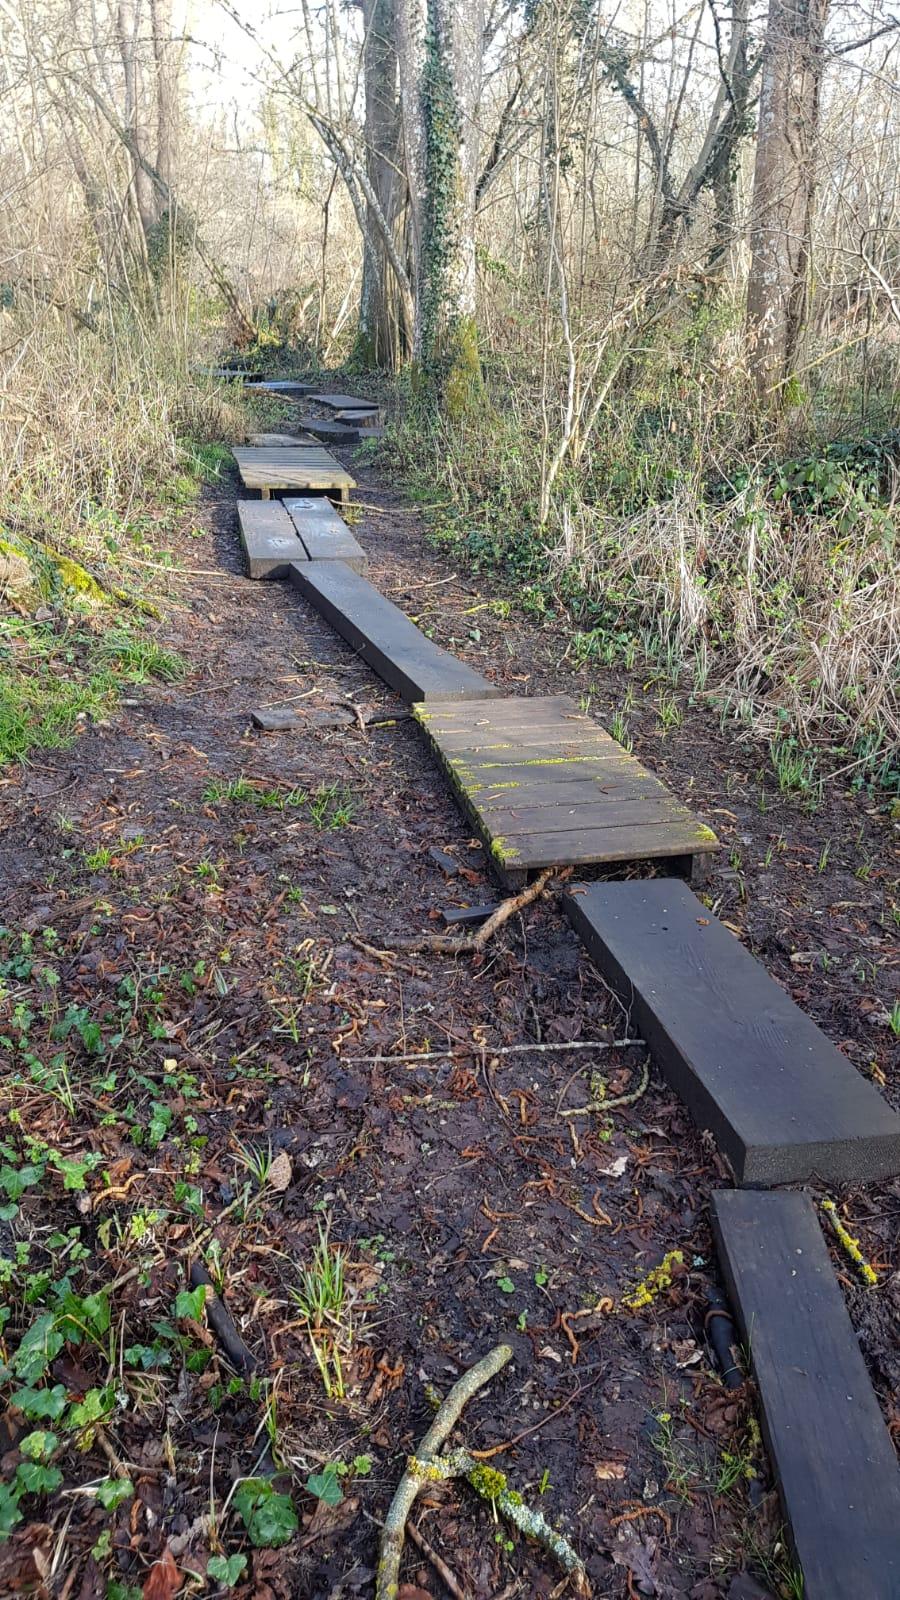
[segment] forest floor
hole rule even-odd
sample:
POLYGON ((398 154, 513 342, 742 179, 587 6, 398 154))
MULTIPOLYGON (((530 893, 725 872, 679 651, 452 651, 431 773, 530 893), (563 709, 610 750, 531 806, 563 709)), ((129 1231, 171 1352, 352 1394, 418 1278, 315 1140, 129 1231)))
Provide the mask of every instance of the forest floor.
MULTIPOLYGON (((143 685, 108 726, 87 726, 71 750, 40 755, 0 783, 2 1112, 0 1254, 10 1259, 2 1435, 0 1593, 169 1600, 178 1592, 321 1600, 372 1594, 379 1528, 408 1454, 431 1423, 427 1381, 439 1391, 501 1339, 513 1345, 514 1361, 467 1409, 453 1440, 483 1451, 515 1440, 491 1462, 579 1548, 596 1596, 727 1597, 798 1593, 756 1425, 752 1389, 724 1390, 702 1337, 707 1288, 719 1281, 707 1217, 708 1195, 728 1174, 656 1074, 636 1103, 597 1118, 562 1112, 640 1087, 644 1050, 609 1047, 627 1024, 551 899, 510 920, 478 957, 384 953, 387 940, 441 930, 441 908, 495 899, 486 861, 402 705, 289 587, 242 577, 231 483, 206 492, 201 537, 177 552, 161 640, 188 664, 182 683, 143 685), (323 1231, 346 1254, 344 1290, 318 1352, 330 1386, 345 1392, 327 1394, 301 1300, 323 1231), (258 1365, 255 1375, 235 1376, 188 1280, 203 1258, 258 1365), (289 703, 301 717, 289 732, 254 731, 252 709, 289 703), (607 1047, 598 1052, 542 1049, 588 1039, 607 1047)), ((417 514, 367 466, 355 498, 372 580, 435 637, 514 693, 573 692, 604 722, 631 687, 634 749, 726 843, 699 892, 855 1063, 900 1103, 893 1006, 898 992, 896 836, 875 802, 834 788, 814 814, 782 796, 757 747, 721 731, 714 712, 672 689, 682 720, 661 726, 659 685, 620 671, 571 670, 563 616, 528 619, 500 579, 474 578, 426 548, 417 514)), ((413 1518, 471 1600, 551 1596, 562 1577, 548 1553, 512 1534, 466 1486, 434 1486, 413 1518)), ((843 1258, 835 1261, 880 1399, 899 1427, 900 1360, 892 1330, 900 1302, 900 1183, 846 1195, 849 1219, 883 1286, 868 1294, 843 1258)), ((446 1593, 430 1560, 410 1547, 404 1562, 407 1600, 446 1593)))

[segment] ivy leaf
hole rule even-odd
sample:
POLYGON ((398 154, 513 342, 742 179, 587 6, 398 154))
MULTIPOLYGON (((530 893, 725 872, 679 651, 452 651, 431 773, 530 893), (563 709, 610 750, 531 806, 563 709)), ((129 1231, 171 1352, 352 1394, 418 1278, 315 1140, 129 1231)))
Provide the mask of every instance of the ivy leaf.
POLYGON ((5 1483, 0 1482, 0 1542, 6 1541, 15 1526, 24 1519, 18 1508, 18 1495, 15 1488, 5 1483))
POLYGON ((37 1318, 24 1335, 12 1359, 10 1364, 17 1377, 27 1386, 32 1386, 41 1378, 51 1362, 62 1348, 64 1341, 62 1333, 57 1329, 55 1313, 49 1312, 37 1318))
POLYGON ((226 1588, 230 1588, 235 1585, 245 1571, 247 1564, 247 1558, 242 1554, 235 1554, 228 1557, 221 1555, 214 1555, 210 1557, 207 1566, 207 1575, 226 1588))
POLYGON ((45 1430, 37 1430, 20 1439, 18 1447, 21 1453, 32 1461, 38 1461, 45 1460, 52 1455, 57 1443, 57 1436, 52 1432, 45 1430))
POLYGON ((343 1493, 338 1478, 336 1465, 332 1463, 325 1466, 321 1473, 311 1475, 306 1482, 306 1487, 309 1492, 327 1505, 336 1506, 343 1501, 343 1493))
POLYGON ((58 1468, 46 1466, 39 1462, 22 1462, 16 1470, 16 1485, 23 1493, 51 1493, 62 1484, 62 1473, 58 1468))
POLYGON ((34 1165, 27 1165, 15 1168, 5 1163, 0 1169, 0 1185, 10 1201, 17 1201, 27 1188, 31 1187, 40 1182, 44 1174, 44 1166, 34 1165))
POLYGON ((10 1404, 20 1410, 28 1417, 33 1420, 47 1419, 53 1421, 58 1420, 66 1406, 66 1390, 62 1384, 58 1384, 49 1389, 40 1389, 24 1386, 13 1392, 10 1398, 10 1404))
POLYGON ((175 1315, 179 1318, 188 1318, 194 1320, 199 1320, 202 1314, 206 1299, 207 1286, 201 1283, 195 1290, 184 1290, 178 1293, 175 1303, 175 1315))
POLYGON ((87 1391, 81 1402, 72 1406, 68 1419, 69 1426, 74 1430, 86 1427, 102 1418, 110 1410, 112 1402, 108 1389, 95 1388, 87 1391))
POLYGON ((298 1519, 290 1497, 275 1491, 265 1479, 249 1479, 241 1484, 234 1497, 235 1506, 243 1520, 252 1544, 258 1548, 276 1548, 288 1542, 298 1529, 298 1519))
POLYGON ((107 1511, 113 1511, 126 1500, 132 1497, 134 1493, 134 1487, 130 1479, 108 1477, 99 1484, 96 1491, 99 1502, 107 1511))

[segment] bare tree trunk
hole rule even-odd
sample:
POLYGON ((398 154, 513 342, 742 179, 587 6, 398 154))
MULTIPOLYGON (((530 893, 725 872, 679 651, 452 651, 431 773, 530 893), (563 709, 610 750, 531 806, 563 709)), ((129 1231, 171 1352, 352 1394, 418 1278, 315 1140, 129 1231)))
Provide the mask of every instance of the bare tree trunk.
POLYGON ((171 188, 175 180, 175 151, 177 138, 178 104, 177 82, 178 68, 172 36, 171 0, 150 0, 153 51, 155 67, 156 117, 156 168, 164 183, 171 188))
POLYGON ((747 330, 752 348, 753 375, 761 398, 782 387, 791 375, 807 313, 809 264, 823 55, 823 33, 828 0, 770 0, 762 77, 751 225, 751 260, 747 300, 747 330))
MULTIPOLYGON (((118 0, 116 24, 119 48, 124 74, 124 123, 132 134, 135 147, 147 161, 153 160, 142 115, 142 89, 138 31, 140 19, 140 3, 136 6, 133 0, 118 0)), ((158 202, 153 186, 139 160, 133 160, 133 189, 138 212, 145 239, 149 239, 150 231, 158 217, 158 202)))
MULTIPOLYGON (((401 170, 401 133, 394 0, 364 0, 365 47, 364 54, 366 165, 369 181, 385 222, 399 244, 400 225, 406 203, 405 180, 401 170)), ((363 234, 363 265, 357 352, 363 363, 395 370, 410 353, 412 331, 408 323, 406 298, 401 294, 372 205, 367 204, 367 226, 363 234)))

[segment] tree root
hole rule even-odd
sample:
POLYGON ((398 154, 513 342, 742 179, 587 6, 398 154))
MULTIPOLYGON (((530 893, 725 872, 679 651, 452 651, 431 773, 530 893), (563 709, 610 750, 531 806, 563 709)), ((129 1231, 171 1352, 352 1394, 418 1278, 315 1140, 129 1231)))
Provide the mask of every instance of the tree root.
POLYGON ((508 1488, 505 1475, 477 1461, 463 1449, 438 1454, 468 1401, 507 1364, 513 1355, 509 1346, 500 1344, 459 1379, 438 1409, 437 1415, 414 1456, 410 1456, 383 1526, 374 1600, 396 1600, 407 1522, 418 1494, 430 1483, 462 1477, 519 1530, 545 1546, 573 1579, 576 1594, 587 1596, 589 1592, 584 1566, 574 1548, 548 1524, 542 1514, 529 1510, 518 1494, 508 1488))

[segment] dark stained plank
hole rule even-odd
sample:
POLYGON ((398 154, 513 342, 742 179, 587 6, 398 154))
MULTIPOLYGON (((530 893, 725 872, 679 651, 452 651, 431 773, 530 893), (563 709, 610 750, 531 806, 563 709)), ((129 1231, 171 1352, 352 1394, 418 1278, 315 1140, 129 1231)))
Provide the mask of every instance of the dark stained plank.
POLYGON ((364 572, 368 564, 368 558, 347 525, 328 499, 323 497, 286 498, 284 504, 310 560, 338 559, 360 572, 364 572))
POLYGON ((330 419, 319 419, 305 415, 300 418, 300 424, 306 432, 323 441, 347 445, 359 442, 361 435, 360 427, 330 419))
POLYGON ((900 1172, 900 1118, 764 969, 681 882, 659 879, 578 886, 565 896, 565 911, 603 976, 618 993, 659 1066, 684 1101, 701 1129, 710 1130, 740 1184, 763 1186, 806 1180, 817 1174, 829 1182, 874 1181, 900 1172))
POLYGON ((261 490, 262 498, 268 498, 273 490, 315 490, 323 492, 336 491, 343 497, 355 486, 355 481, 323 445, 258 448, 234 447, 232 452, 246 488, 261 490))
POLYGON ((330 394, 320 392, 309 395, 312 401, 333 411, 338 412, 348 410, 354 410, 358 412, 370 413, 379 409, 377 402, 370 401, 365 398, 346 394, 330 394))
POLYGON ((762 1406, 764 1433, 804 1580, 804 1600, 896 1600, 900 1593, 900 1476, 897 1459, 849 1317, 810 1198, 806 1194, 721 1191, 713 1195, 714 1229, 729 1290, 749 1352, 762 1406))
POLYGON ((239 500, 237 504, 239 532, 250 578, 255 579, 288 577, 291 563, 306 561, 306 551, 285 508, 279 502, 239 500))
POLYGON ((492 696, 497 693, 492 683, 425 637, 410 619, 368 581, 341 561, 330 560, 299 563, 291 570, 291 578, 300 591, 379 676, 410 703, 438 696, 443 699, 492 696))
POLYGON ((505 880, 547 866, 579 866, 667 859, 681 872, 693 856, 719 847, 714 834, 671 794, 667 787, 564 695, 537 699, 502 697, 485 704, 431 705, 415 713, 441 760, 463 806, 489 848, 494 866, 505 880))

